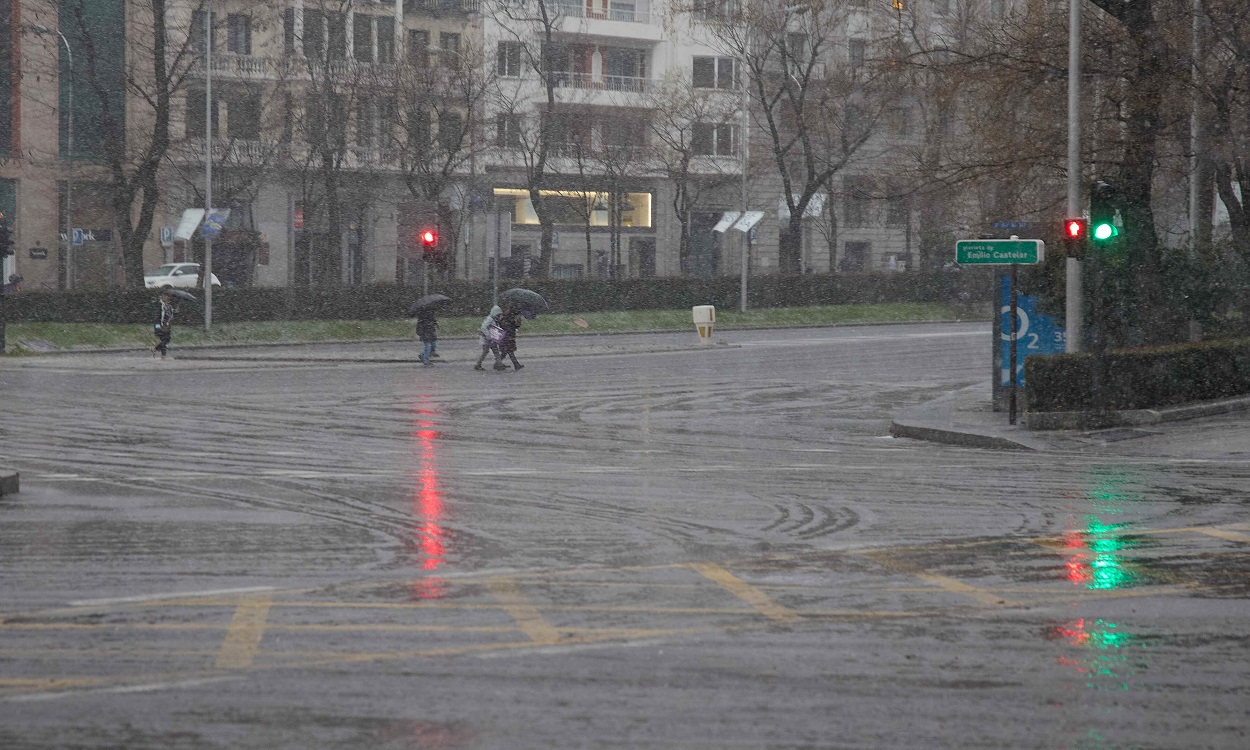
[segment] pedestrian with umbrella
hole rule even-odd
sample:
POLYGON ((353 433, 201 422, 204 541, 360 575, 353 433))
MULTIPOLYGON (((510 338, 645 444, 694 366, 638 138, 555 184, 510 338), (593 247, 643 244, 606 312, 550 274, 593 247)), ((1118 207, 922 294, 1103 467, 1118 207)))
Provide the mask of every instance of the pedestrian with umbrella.
POLYGON ((429 366, 433 364, 432 359, 438 356, 436 352, 437 340, 437 329, 438 325, 435 313, 435 309, 451 299, 447 296, 439 294, 431 294, 418 299, 410 309, 410 314, 415 314, 417 318, 416 329, 417 338, 424 344, 421 358, 424 365, 429 366))
POLYGON ((161 290, 159 297, 159 309, 153 332, 157 339, 157 343, 151 348, 153 358, 159 354, 161 360, 166 360, 172 335, 172 326, 175 312, 174 301, 175 297, 191 301, 198 302, 198 299, 188 292, 167 287, 161 290))
POLYGON ((494 369, 507 369, 502 363, 502 356, 499 348, 499 344, 503 336, 503 331, 497 323, 502 315, 502 309, 497 305, 492 307, 489 314, 484 318, 479 328, 479 342, 482 348, 481 354, 473 369, 480 371, 485 370, 483 363, 488 353, 494 353, 494 369))
MULTIPOLYGON (((512 363, 515 372, 525 367, 518 360, 515 353, 517 348, 516 334, 522 323, 522 318, 531 319, 539 312, 546 310, 548 306, 546 300, 536 292, 522 288, 512 288, 501 294, 502 309, 499 324, 504 333, 500 346, 501 355, 508 357, 512 363)), ((506 365, 498 363, 495 369, 506 369, 506 365)))

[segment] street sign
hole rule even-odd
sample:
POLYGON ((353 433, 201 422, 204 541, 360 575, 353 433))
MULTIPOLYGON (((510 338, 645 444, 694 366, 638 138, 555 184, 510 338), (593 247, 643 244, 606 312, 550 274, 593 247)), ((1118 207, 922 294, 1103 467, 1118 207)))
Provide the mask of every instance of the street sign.
POLYGON ((960 264, 1038 264, 1044 260, 1044 244, 1042 240, 1030 239, 1026 240, 1014 239, 1006 240, 993 239, 989 240, 972 240, 956 241, 956 262, 960 264))
POLYGON ((201 235, 208 239, 214 239, 219 235, 230 215, 230 209, 213 208, 205 218, 201 228, 201 235))
POLYGON ((747 232, 753 228, 764 216, 764 211, 745 211, 735 223, 733 228, 743 232, 747 232))
POLYGON ((174 228, 170 226, 162 226, 160 230, 160 241, 163 246, 172 246, 174 239, 174 228))
POLYGON ((75 246, 82 246, 85 241, 85 231, 81 228, 72 228, 72 244, 75 246))
POLYGON ((199 208, 185 209, 179 224, 174 233, 174 238, 179 240, 190 241, 195 231, 198 227, 204 216, 206 210, 199 208))
POLYGON ((1028 229, 1031 227, 1031 222, 1025 221, 996 221, 992 223, 992 227, 996 229, 1009 229, 1013 230, 1028 229))

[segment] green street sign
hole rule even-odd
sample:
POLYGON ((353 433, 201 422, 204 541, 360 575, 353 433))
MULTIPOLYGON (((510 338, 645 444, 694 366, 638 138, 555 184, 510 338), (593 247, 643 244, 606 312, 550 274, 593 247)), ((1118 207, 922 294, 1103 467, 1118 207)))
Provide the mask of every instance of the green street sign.
POLYGON ((972 240, 956 241, 956 263, 963 264, 1038 264, 1044 260, 1044 241, 1035 239, 994 239, 990 240, 972 240))

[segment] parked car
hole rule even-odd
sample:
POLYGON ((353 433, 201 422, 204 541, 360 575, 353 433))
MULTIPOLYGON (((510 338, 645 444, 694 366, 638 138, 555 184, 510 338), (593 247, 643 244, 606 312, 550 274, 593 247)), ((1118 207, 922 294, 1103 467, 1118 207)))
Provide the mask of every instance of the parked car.
MULTIPOLYGON (((144 274, 145 288, 162 288, 166 287, 183 288, 200 288, 200 265, 196 263, 170 263, 144 274)), ((217 276, 212 274, 212 286, 222 286, 217 276)))

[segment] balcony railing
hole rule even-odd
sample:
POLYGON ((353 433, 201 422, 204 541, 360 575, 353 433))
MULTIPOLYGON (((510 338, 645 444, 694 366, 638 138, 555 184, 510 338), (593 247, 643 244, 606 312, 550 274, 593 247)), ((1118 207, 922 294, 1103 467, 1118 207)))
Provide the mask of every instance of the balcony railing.
POLYGON ((403 0, 404 11, 422 11, 435 13, 440 12, 473 13, 479 10, 480 0, 403 0))
MULTIPOLYGON (((356 77, 363 81, 369 79, 387 81, 394 80, 397 68, 396 64, 390 63, 361 61, 353 59, 334 59, 323 65, 318 61, 295 55, 278 58, 243 55, 232 53, 214 53, 211 57, 212 73, 215 78, 258 81, 285 79, 307 79, 314 75, 319 78, 327 75, 340 79, 356 77)), ((193 74, 202 76, 204 72, 203 58, 197 60, 192 69, 193 74)))
POLYGON ((586 90, 599 90, 641 93, 648 93, 655 86, 655 81, 649 78, 633 76, 601 75, 560 71, 553 71, 548 73, 557 88, 572 88, 586 90))
POLYGON ((557 6, 561 15, 569 17, 647 24, 651 24, 651 16, 649 12, 632 9, 611 8, 606 10, 598 8, 587 8, 585 4, 559 3, 557 6))

